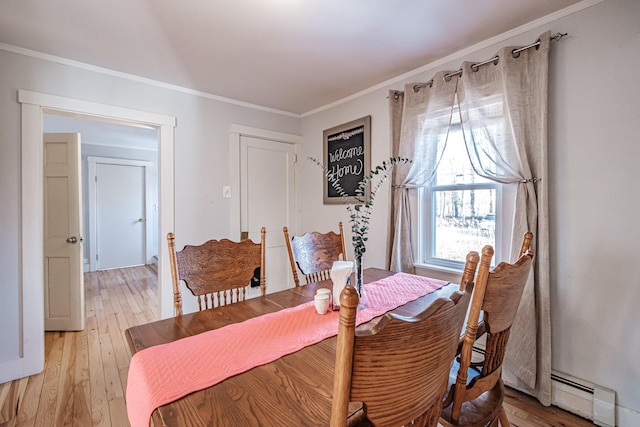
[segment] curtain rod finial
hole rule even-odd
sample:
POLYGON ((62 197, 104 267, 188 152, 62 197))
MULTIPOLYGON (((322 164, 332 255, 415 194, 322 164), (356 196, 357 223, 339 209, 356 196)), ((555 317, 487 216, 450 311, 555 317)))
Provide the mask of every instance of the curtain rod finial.
POLYGON ((553 39, 551 40, 558 41, 564 37, 568 35, 568 33, 561 33, 559 32, 549 38, 553 39))

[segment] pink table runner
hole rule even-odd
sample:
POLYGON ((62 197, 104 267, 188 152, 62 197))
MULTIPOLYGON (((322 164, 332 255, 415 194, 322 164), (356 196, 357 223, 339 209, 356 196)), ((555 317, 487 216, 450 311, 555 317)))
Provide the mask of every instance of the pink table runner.
MULTIPOLYGON (((148 427, 151 413, 158 407, 176 400, 190 393, 209 387, 235 375, 261 365, 266 364, 337 334, 339 312, 330 312, 325 315, 317 315, 312 301, 298 306, 267 314, 179 340, 174 342, 155 346, 140 351, 133 355, 129 368, 126 395, 128 416, 132 427, 148 427), (211 349, 225 349, 215 352, 211 349)), ((398 273, 387 278, 365 285, 367 307, 357 312, 356 324, 361 324, 415 299, 432 292, 444 286, 447 282, 403 273, 398 273)))

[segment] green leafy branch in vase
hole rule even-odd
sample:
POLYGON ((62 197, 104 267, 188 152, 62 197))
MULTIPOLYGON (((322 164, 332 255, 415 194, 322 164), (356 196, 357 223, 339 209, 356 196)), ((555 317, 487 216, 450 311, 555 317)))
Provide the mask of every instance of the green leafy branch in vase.
MULTIPOLYGON (((354 196, 356 203, 348 203, 347 208, 349 213, 352 232, 352 240, 354 248, 354 257, 361 259, 366 250, 367 234, 369 230, 369 223, 375 198, 382 185, 388 178, 391 172, 397 165, 411 163, 411 160, 403 157, 391 157, 370 171, 359 183, 354 196), (367 198, 367 188, 371 183, 371 187, 367 198), (377 182, 373 181, 377 178, 377 182)), ((339 179, 328 167, 313 157, 309 157, 309 160, 321 167, 326 177, 336 192, 346 200, 349 196, 345 191, 340 184, 339 179)))

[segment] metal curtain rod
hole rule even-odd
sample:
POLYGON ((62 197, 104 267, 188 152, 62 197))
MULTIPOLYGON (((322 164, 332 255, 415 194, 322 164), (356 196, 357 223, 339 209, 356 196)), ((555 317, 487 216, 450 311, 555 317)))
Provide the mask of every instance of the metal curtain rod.
MULTIPOLYGON (((520 52, 532 48, 536 48, 541 44, 541 40, 537 40, 537 41, 529 45, 522 47, 513 49, 511 52, 513 57, 515 58, 519 57, 520 52)), ((471 64, 471 69, 476 72, 480 66, 490 63, 494 63, 495 66, 498 62, 500 56, 496 56, 488 60, 477 63, 471 64)), ((431 87, 433 84, 433 78, 431 80, 425 83, 417 84, 413 86, 413 91, 417 93, 421 88, 427 86, 431 87)), ((462 69, 458 69, 460 70, 444 75, 444 81, 450 81, 452 77, 458 75, 462 75, 463 71, 462 69)), ((549 38, 553 40, 558 41, 569 33, 557 33, 549 38)))

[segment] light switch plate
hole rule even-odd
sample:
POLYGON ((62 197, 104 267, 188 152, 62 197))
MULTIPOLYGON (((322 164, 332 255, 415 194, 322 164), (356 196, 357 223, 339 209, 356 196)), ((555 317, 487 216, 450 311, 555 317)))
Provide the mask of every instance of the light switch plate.
POLYGON ((231 187, 229 186, 223 186, 223 192, 222 190, 223 196, 223 198, 231 198, 231 187))

